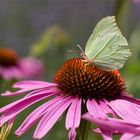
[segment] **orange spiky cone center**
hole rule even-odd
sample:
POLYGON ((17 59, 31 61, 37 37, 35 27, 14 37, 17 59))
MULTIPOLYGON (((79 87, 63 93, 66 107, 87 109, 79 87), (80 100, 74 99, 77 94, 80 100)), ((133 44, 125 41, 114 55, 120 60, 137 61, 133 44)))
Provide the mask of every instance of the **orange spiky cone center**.
POLYGON ((81 97, 85 99, 94 99, 92 98, 99 100, 105 99, 109 100, 113 100, 119 97, 125 89, 125 86, 123 78, 121 76, 119 71, 118 70, 110 71, 104 71, 94 66, 92 66, 82 60, 83 59, 78 58, 74 58, 65 62, 62 66, 57 72, 55 77, 54 80, 58 85, 58 89, 64 94, 72 95, 73 96, 77 96, 81 97))

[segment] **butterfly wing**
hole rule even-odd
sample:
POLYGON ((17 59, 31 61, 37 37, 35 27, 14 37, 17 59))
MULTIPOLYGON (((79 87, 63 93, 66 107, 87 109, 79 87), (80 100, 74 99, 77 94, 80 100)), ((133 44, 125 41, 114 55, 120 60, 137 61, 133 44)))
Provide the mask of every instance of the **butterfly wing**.
POLYGON ((108 71, 122 68, 124 64, 127 59, 131 54, 131 53, 127 47, 128 44, 126 39, 125 38, 121 33, 120 29, 117 26, 114 16, 108 16, 110 17, 103 18, 96 26, 87 42, 85 49, 85 53, 87 57, 91 60, 93 60, 94 65, 98 66, 98 67, 108 71))

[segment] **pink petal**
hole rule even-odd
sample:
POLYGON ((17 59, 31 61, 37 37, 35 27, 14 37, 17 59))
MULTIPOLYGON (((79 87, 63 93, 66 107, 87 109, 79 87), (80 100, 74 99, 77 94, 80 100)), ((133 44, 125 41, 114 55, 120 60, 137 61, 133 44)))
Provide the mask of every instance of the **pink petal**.
MULTIPOLYGON (((130 139, 129 140, 140 140, 140 136, 135 136, 130 139)), ((128 140, 128 139, 127 140, 128 140)))
MULTIPOLYGON (((17 92, 13 92, 7 91, 6 92, 1 94, 3 96, 16 96, 21 94, 25 94, 27 92, 23 92, 23 90, 18 90, 17 92)), ((26 96, 28 96, 32 94, 37 93, 41 91, 45 91, 45 89, 37 89, 31 92, 26 96)), ((51 88, 50 87, 50 89, 51 89, 51 88)))
POLYGON ((90 114, 91 115, 94 117, 99 118, 106 118, 107 116, 99 104, 93 99, 94 100, 88 100, 87 103, 87 107, 88 111, 90 114))
POLYGON ((4 125, 3 124, 17 115, 22 111, 33 104, 50 96, 52 96, 56 94, 56 93, 49 91, 47 91, 51 93, 50 94, 46 94, 46 92, 42 92, 42 93, 30 96, 26 98, 23 98, 8 105, 0 109, 0 112, 4 112, 5 113, 1 116, 0 121, 0 126, 4 125))
POLYGON ((70 140, 74 140, 76 136, 76 132, 75 130, 78 126, 79 128, 81 117, 81 99, 77 98, 75 98, 68 110, 66 118, 66 127, 67 129, 71 129, 69 133, 69 138, 70 140))
POLYGON ((73 100, 73 98, 72 97, 68 97, 62 100, 64 101, 58 105, 54 108, 53 109, 53 110, 48 113, 45 114, 39 123, 36 129, 34 134, 34 138, 39 139, 43 138, 42 137, 48 133, 48 132, 53 126, 63 113, 71 103, 73 100))
POLYGON ((124 133, 129 133, 140 134, 140 125, 134 123, 130 123, 126 121, 112 118, 104 119, 95 118, 91 116, 91 115, 87 113, 88 114, 85 114, 81 117, 91 122, 96 124, 103 130, 105 130, 113 133, 117 131, 117 132, 124 133))
POLYGON ((104 140, 113 140, 112 137, 112 136, 111 132, 107 131, 103 129, 101 129, 101 134, 104 140))
POLYGON ((12 86, 15 88, 19 88, 23 89, 27 91, 36 89, 43 88, 51 86, 55 86, 58 84, 48 82, 38 81, 21 81, 16 83, 12 86))
POLYGON ((36 109, 29 115, 27 117, 22 124, 16 131, 16 135, 20 136, 28 130, 31 126, 35 124, 38 119, 47 112, 48 112, 51 107, 51 110, 53 106, 54 108, 63 98, 62 96, 58 96, 51 100, 46 103, 45 103, 36 109))
POLYGON ((138 109, 137 105, 128 101, 120 99, 112 101, 109 103, 109 105, 112 109, 113 111, 114 109, 114 113, 115 111, 117 115, 118 115, 125 120, 127 120, 135 122, 140 121, 140 109, 138 109))
POLYGON ((0 108, 0 113, 1 113, 7 110, 8 109, 9 109, 13 106, 19 103, 23 100, 27 98, 28 99, 29 97, 29 99, 35 96, 42 95, 47 94, 45 95, 52 93, 58 94, 56 92, 56 90, 52 89, 50 90, 44 91, 44 90, 40 92, 38 92, 34 91, 34 94, 30 96, 25 96, 25 97, 21 99, 11 103, 7 105, 2 108, 0 108))
POLYGON ((121 140, 134 140, 131 138, 135 135, 131 133, 126 133, 122 135, 120 139, 121 140))
POLYGON ((120 139, 121 140, 140 140, 140 136, 138 134, 138 136, 130 133, 126 133, 122 135, 120 139))
POLYGON ((76 132, 75 129, 72 128, 69 133, 69 140, 75 140, 76 136, 76 132))
MULTIPOLYGON (((1 96, 12 96, 13 95, 12 92, 8 91, 7 91, 3 93, 1 93, 1 96)), ((16 94, 14 93, 14 95, 18 95, 16 94)))
POLYGON ((140 99, 136 99, 132 97, 128 96, 121 96, 121 99, 127 100, 133 103, 140 105, 140 99))
POLYGON ((105 100, 104 102, 102 101, 100 101, 100 106, 106 115, 107 114, 112 114, 114 118, 117 118, 117 116, 115 112, 109 107, 107 103, 108 101, 105 100))
POLYGON ((60 92, 56 87, 49 87, 47 88, 46 88, 35 90, 27 94, 25 97, 31 96, 35 94, 37 94, 44 91, 47 93, 45 94, 50 93, 47 91, 52 91, 58 95, 59 95, 59 91, 60 92))
POLYGON ((36 91, 46 90, 54 87, 56 88, 56 84, 54 83, 45 82, 39 81, 21 81, 16 83, 12 86, 15 88, 21 88, 21 89, 15 92, 5 91, 7 92, 0 94, 3 96, 14 96, 25 93, 28 91, 35 90, 36 88, 36 91))
POLYGON ((77 98, 75 98, 68 110, 66 117, 66 128, 68 129, 72 128, 76 128, 79 127, 80 122, 81 118, 81 99, 77 98))
POLYGON ((15 119, 16 118, 11 118, 13 119, 9 120, 8 125, 12 125, 14 123, 15 119))

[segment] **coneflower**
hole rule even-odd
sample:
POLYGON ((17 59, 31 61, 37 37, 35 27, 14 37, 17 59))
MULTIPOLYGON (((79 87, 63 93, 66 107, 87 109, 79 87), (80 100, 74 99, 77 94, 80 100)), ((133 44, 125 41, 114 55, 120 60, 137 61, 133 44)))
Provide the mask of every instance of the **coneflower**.
POLYGON ((43 67, 42 63, 38 60, 34 58, 30 57, 22 58, 13 50, 9 48, 0 48, 0 76, 6 80, 16 79, 19 80, 24 79, 28 79, 32 78, 36 76, 39 76, 42 71, 43 71, 43 67))
MULTIPOLYGON (((124 80, 118 70, 108 71, 104 71, 94 66, 89 65, 88 62, 84 62, 81 58, 76 58, 66 61, 60 68, 57 72, 54 78, 53 82, 33 81, 23 81, 15 83, 13 87, 20 89, 14 93, 8 91, 2 94, 4 96, 14 96, 26 94, 23 98, 11 103, 0 109, 0 113, 3 115, 0 118, 0 127, 13 118, 17 117, 19 113, 20 113, 28 107, 42 100, 47 99, 47 101, 30 113, 24 121, 16 131, 16 135, 20 136, 26 132, 29 128, 39 121, 39 122, 34 133, 33 138, 40 139, 44 137, 59 119, 66 110, 66 120, 65 125, 69 132, 69 139, 72 140, 76 139, 77 132, 77 128, 81 129, 82 126, 79 124, 83 121, 81 117, 84 113, 83 118, 93 122, 97 124, 101 130, 104 130, 102 134, 103 138, 105 136, 104 132, 107 132, 111 127, 114 128, 111 132, 114 133, 116 127, 116 131, 126 133, 140 134, 140 130, 136 129, 140 126, 140 101, 133 98, 129 96, 126 89, 124 80), (102 125, 105 121, 107 125, 102 125), (122 130, 122 126, 124 126, 123 132, 122 130), (86 112, 88 115, 84 116, 86 112), (138 126, 136 128, 134 126, 138 126), (91 120, 88 119, 91 118, 91 120)), ((84 140, 87 138, 82 138, 80 139, 84 140)))

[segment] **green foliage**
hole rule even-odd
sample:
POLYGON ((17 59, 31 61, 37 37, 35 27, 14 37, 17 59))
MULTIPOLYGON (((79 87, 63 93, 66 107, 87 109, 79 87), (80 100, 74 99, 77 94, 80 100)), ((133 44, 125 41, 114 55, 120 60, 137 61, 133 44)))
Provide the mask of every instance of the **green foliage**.
POLYGON ((55 25, 48 28, 48 29, 43 32, 41 38, 32 46, 31 51, 31 55, 37 57, 44 54, 50 46, 51 47, 65 47, 69 42, 70 41, 69 36, 64 30, 59 27, 55 25))

